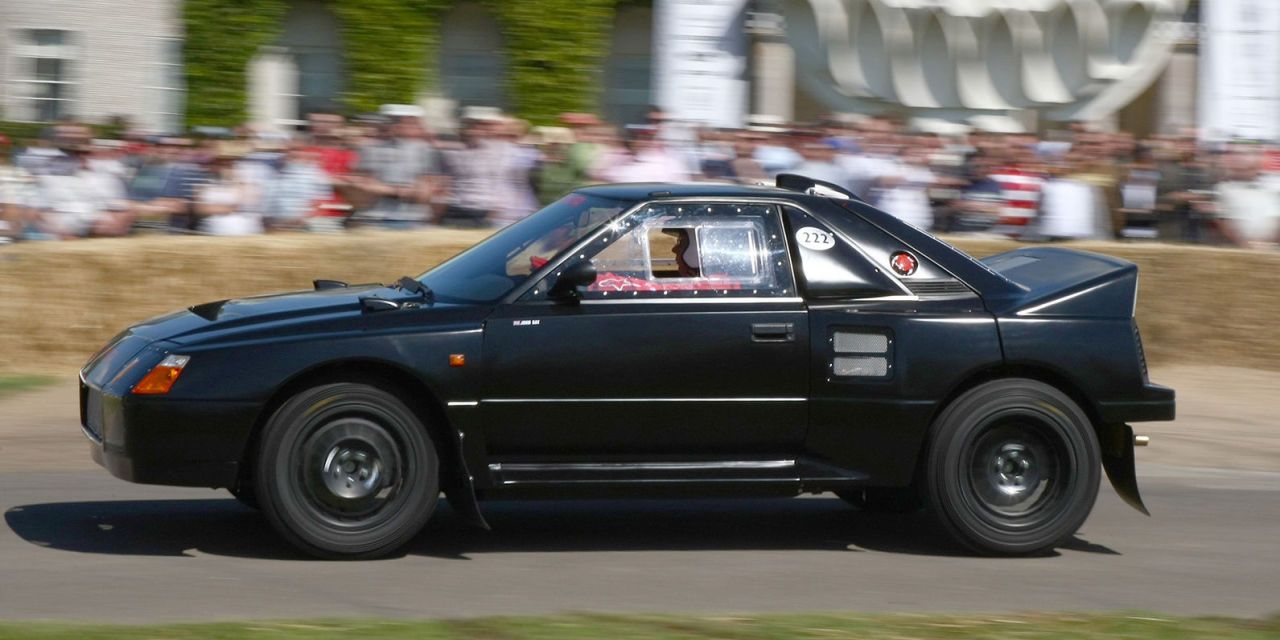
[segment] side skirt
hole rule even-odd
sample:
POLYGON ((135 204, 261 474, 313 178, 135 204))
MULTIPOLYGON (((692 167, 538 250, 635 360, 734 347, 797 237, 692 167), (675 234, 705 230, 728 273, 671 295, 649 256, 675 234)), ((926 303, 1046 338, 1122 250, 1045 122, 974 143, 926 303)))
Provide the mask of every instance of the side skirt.
POLYGON ((762 457, 745 459, 695 459, 630 461, 602 460, 499 460, 487 464, 492 484, 484 493, 486 497, 652 497, 760 495, 795 495, 864 485, 869 478, 866 474, 833 466, 818 460, 799 457, 762 457))

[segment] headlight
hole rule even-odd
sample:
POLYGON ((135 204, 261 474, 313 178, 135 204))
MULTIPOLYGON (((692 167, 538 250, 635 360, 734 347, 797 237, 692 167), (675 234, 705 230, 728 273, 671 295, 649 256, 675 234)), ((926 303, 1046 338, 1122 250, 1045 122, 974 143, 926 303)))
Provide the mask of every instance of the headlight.
POLYGON ((149 372, 132 389, 132 393, 139 395, 160 395, 168 393, 191 358, 185 355, 176 355, 172 354, 167 356, 149 372))

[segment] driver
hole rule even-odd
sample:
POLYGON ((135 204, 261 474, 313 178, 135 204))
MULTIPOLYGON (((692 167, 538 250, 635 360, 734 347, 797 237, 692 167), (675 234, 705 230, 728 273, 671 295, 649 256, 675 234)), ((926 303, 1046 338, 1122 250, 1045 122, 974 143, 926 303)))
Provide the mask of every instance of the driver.
POLYGON ((692 240, 689 228, 664 228, 661 232, 676 238, 676 242, 672 249, 677 265, 678 277, 687 278, 700 276, 700 261, 697 246, 692 240))

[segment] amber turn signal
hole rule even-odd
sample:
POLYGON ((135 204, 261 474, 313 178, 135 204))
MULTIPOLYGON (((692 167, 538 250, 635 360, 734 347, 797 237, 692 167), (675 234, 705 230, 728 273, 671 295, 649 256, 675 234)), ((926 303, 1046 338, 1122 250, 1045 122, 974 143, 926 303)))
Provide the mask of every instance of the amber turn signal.
POLYGON ((190 358, 184 355, 168 355, 139 381, 132 389, 132 394, 145 395, 154 395, 167 394, 180 375, 190 358))
POLYGON ((461 367, 465 366, 466 362, 465 354, 449 354, 449 365, 452 367, 461 367))

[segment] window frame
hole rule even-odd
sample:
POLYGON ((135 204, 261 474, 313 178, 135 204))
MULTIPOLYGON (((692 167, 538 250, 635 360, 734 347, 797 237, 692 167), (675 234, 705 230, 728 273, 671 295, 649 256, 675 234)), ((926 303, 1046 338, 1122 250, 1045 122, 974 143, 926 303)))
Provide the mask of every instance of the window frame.
POLYGON ((149 111, 162 131, 169 133, 181 133, 185 112, 187 89, 185 79, 185 48, 183 38, 164 36, 150 39, 156 44, 160 54, 150 62, 149 81, 143 88, 151 93, 149 111), (177 45, 177 60, 170 59, 168 46, 177 45), (177 86, 166 86, 171 78, 177 79, 177 86), (164 110, 171 107, 177 110, 173 111, 164 110), (176 75, 171 74, 176 67, 176 75), (176 124, 176 128, 169 127, 176 124))
POLYGON ((6 72, 4 76, 6 111, 6 116, 15 122, 32 123, 45 123, 74 114, 72 106, 78 103, 80 82, 77 78, 77 71, 82 58, 83 31, 50 26, 25 26, 7 27, 9 47, 5 54, 4 64, 6 72), (38 78, 33 60, 51 59, 62 61, 61 80, 46 80, 38 78), (28 35, 42 31, 61 33, 62 42, 57 45, 43 45, 35 43, 35 38, 28 35), (31 95, 35 87, 45 85, 60 85, 63 91, 62 97, 54 98, 31 95), (39 120, 39 104, 46 102, 60 103, 54 120, 39 120))
POLYGON ((772 207, 775 225, 782 235, 784 264, 778 271, 790 281, 775 286, 785 286, 784 295, 770 296, 736 296, 724 297, 673 295, 646 297, 583 299, 580 304, 638 304, 671 303, 699 304, 710 303, 756 303, 803 302, 800 292, 785 219, 782 206, 795 205, 792 201, 782 198, 739 197, 727 196, 657 197, 641 200, 562 253, 554 263, 545 266, 540 277, 534 278, 509 294, 502 304, 558 304, 546 296, 551 284, 573 260, 587 259, 585 249, 608 233, 618 231, 618 224, 642 213, 645 208, 654 205, 705 204, 730 204, 767 205, 772 207))

